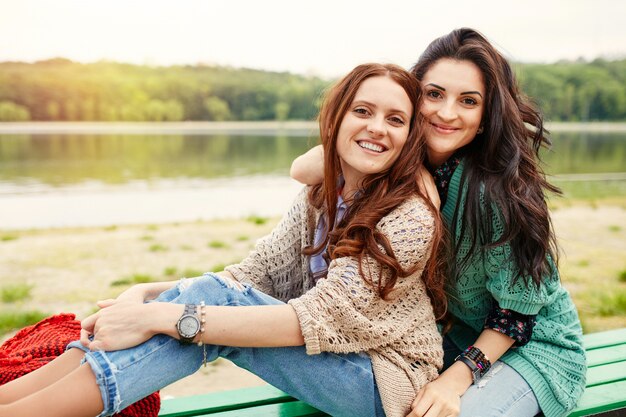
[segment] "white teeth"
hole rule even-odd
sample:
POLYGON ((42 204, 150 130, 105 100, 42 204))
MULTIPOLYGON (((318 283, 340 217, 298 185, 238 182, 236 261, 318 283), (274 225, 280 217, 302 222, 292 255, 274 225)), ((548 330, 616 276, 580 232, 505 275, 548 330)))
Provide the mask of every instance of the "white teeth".
POLYGON ((375 152, 379 152, 379 153, 384 151, 384 149, 382 146, 378 145, 368 142, 358 142, 358 145, 363 148, 374 151, 375 152))

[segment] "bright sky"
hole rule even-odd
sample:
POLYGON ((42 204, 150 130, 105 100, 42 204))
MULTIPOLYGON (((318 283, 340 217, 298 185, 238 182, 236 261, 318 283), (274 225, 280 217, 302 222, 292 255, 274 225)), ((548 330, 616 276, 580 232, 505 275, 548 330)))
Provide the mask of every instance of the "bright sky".
POLYGON ((517 1, 495 0, 376 0, 347 1, 339 0, 105 0, 0 0, 0 61, 14 60, 29 61, 59 57, 85 62, 108 60, 157 65, 206 63, 329 76, 340 76, 359 63, 372 61, 397 63, 405 67, 411 66, 429 42, 457 27, 469 26, 480 30, 511 59, 526 62, 553 62, 560 59, 593 58, 600 56, 611 58, 626 58, 626 0, 533 0, 517 1))

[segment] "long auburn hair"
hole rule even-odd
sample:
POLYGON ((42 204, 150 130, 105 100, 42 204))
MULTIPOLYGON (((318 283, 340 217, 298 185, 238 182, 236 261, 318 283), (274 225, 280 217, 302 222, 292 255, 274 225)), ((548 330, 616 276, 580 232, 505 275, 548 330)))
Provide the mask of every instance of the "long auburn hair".
MULTIPOLYGON (((560 190, 547 182, 543 171, 539 164, 540 147, 552 145, 543 124, 543 117, 538 108, 520 91, 513 70, 505 58, 478 31, 468 28, 460 28, 433 41, 421 55, 411 71, 419 80, 440 59, 448 58, 460 61, 468 61, 479 67, 486 90, 485 107, 481 125, 483 129, 466 148, 466 159, 463 182, 467 184, 466 204, 464 217, 461 221, 461 241, 467 232, 471 239, 471 249, 458 264, 456 275, 460 274, 478 245, 482 250, 509 243, 512 251, 511 255, 518 269, 516 280, 522 277, 527 286, 532 282, 538 287, 546 275, 552 272, 551 257, 556 263, 558 249, 543 191, 561 194, 560 190), (499 215, 494 209, 501 212, 504 231, 492 230, 492 216, 499 215), (494 233, 500 236, 494 240, 494 233)), ((452 228, 457 226, 456 214, 452 228)), ((459 247, 455 250, 458 258, 459 247)))
POLYGON ((320 110, 319 119, 320 136, 324 151, 324 179, 322 183, 312 187, 309 194, 309 202, 315 207, 324 211, 327 218, 326 240, 315 247, 305 248, 304 253, 310 255, 318 252, 328 245, 328 255, 330 259, 354 255, 359 261, 360 273, 371 285, 375 285, 380 296, 387 300, 398 279, 415 273, 418 264, 405 271, 396 258, 388 240, 376 227, 378 222, 412 195, 420 195, 427 204, 435 219, 436 228, 433 240, 433 249, 427 262, 422 277, 437 317, 443 316, 446 308, 446 298, 444 290, 444 274, 437 255, 443 250, 442 236, 443 230, 442 222, 438 211, 418 189, 416 174, 425 157, 425 145, 422 116, 417 112, 422 94, 420 85, 413 75, 396 65, 371 63, 358 66, 327 91, 320 110), (402 87, 413 105, 408 138, 397 160, 387 171, 365 176, 360 185, 360 193, 348 202, 349 209, 339 224, 335 224, 338 198, 337 181, 341 173, 340 159, 337 150, 338 132, 344 116, 348 112, 358 90, 365 80, 377 76, 387 76, 402 87), (381 279, 375 284, 363 274, 362 265, 365 256, 370 256, 390 271, 390 278, 383 283, 381 279))

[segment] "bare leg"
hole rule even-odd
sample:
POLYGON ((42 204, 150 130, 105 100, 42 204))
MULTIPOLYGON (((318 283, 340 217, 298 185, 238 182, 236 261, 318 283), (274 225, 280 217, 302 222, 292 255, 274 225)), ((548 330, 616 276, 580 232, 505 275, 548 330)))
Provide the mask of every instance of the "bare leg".
POLYGON ((78 349, 70 349, 49 363, 34 371, 4 385, 0 386, 0 404, 9 404, 34 393, 58 381, 70 373, 78 368, 85 353, 78 349))
POLYGON ((99 388, 96 383, 96 379, 89 365, 84 365, 79 367, 58 381, 38 391, 11 404, 0 406, 0 417, 18 416, 23 417, 93 417, 101 413, 103 409, 103 404, 99 388))

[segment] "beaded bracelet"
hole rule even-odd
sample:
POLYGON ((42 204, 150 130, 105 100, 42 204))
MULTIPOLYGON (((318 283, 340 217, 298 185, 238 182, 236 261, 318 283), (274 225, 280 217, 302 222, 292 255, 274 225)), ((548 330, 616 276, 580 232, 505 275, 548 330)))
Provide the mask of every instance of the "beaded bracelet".
POLYGON ((480 370, 480 375, 481 377, 488 372, 491 366, 491 363, 487 357, 480 349, 470 344, 460 356, 466 357, 473 361, 480 370))
POLYGON ((206 368, 207 361, 207 357, 206 346, 204 343, 202 338, 204 334, 206 321, 205 314, 205 305, 204 301, 201 301, 199 306, 200 310, 200 335, 198 341, 198 346, 203 348, 203 364, 206 368))

